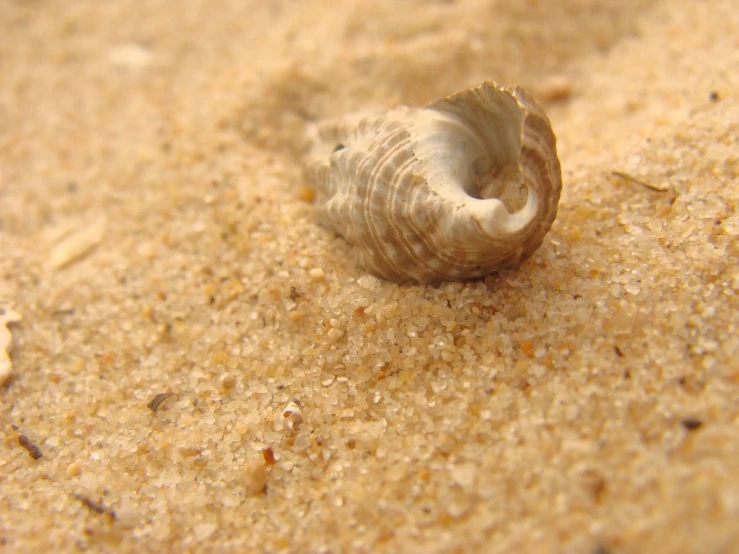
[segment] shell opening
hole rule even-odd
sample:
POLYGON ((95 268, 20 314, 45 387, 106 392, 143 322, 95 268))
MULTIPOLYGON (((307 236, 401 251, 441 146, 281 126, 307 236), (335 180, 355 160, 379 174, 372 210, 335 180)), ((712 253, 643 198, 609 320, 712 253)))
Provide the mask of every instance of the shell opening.
MULTIPOLYGON (((481 200, 491 207, 501 202, 509 214, 516 214, 525 208, 530 197, 529 188, 518 166, 523 115, 515 100, 508 94, 500 93, 496 102, 483 102, 483 98, 465 98, 465 105, 445 99, 430 106, 419 120, 419 127, 425 130, 423 138, 415 143, 416 155, 425 162, 426 174, 432 189, 442 196, 467 205, 476 204, 481 200)), ((505 216, 497 208, 497 217, 505 216)))
POLYGON ((528 187, 516 163, 499 166, 492 165, 488 158, 482 156, 473 163, 473 173, 464 190, 473 198, 482 200, 491 199, 499 199, 505 206, 509 213, 515 213, 521 210, 525 206, 528 196, 528 187))

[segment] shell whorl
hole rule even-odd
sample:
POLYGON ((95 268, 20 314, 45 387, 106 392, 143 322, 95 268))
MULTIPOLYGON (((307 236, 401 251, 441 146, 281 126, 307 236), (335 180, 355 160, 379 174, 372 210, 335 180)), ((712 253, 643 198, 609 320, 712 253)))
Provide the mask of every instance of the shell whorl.
POLYGON ((353 114, 337 122, 325 122, 314 129, 314 146, 306 165, 307 178, 316 191, 316 210, 319 221, 359 248, 360 263, 372 273, 397 282, 429 283, 477 278, 503 268, 517 265, 538 249, 555 218, 561 187, 561 171, 556 149, 556 140, 548 118, 529 94, 516 86, 501 88, 489 80, 477 88, 466 90, 419 108, 399 107, 379 115, 353 114))

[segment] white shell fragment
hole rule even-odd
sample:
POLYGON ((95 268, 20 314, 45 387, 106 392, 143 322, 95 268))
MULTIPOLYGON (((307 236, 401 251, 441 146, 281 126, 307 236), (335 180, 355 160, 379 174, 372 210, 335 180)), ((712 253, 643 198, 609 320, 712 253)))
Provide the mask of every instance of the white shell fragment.
POLYGON ((298 432, 300 427, 304 421, 298 400, 291 400, 283 410, 281 414, 281 421, 283 428, 294 433, 298 432))
POLYGON ((21 315, 0 303, 0 385, 4 384, 11 375, 12 367, 11 361, 8 352, 12 339, 12 335, 7 325, 18 322, 22 320, 21 315))
POLYGON ((51 269, 60 269, 82 259, 93 251, 104 238, 106 226, 106 222, 104 218, 100 218, 90 224, 80 228, 75 229, 63 236, 59 242, 55 245, 50 254, 48 264, 51 269))
POLYGON ((477 88, 465 90, 421 108, 399 107, 379 115, 359 114, 319 124, 311 130, 314 141, 306 167, 307 178, 316 190, 316 209, 319 222, 358 247, 361 264, 376 275, 398 282, 430 283, 477 278, 503 268, 517 265, 538 248, 555 219, 561 188, 561 171, 556 149, 556 140, 548 118, 529 94, 516 86, 501 88, 489 80, 477 88))

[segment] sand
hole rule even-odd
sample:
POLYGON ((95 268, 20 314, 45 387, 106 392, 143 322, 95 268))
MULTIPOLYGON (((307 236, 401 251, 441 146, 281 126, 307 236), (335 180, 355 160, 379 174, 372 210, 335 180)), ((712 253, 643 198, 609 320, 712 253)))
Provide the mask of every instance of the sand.
POLYGON ((0 391, 0 549, 4 552, 352 552, 739 553, 739 213, 739 12, 734 1, 628 0, 497 1, 170 1, 4 0, 0 6, 0 300, 12 368, 0 391), (565 185, 558 218, 541 248, 522 266, 476 282, 423 287, 380 282, 356 265, 350 246, 315 223, 300 167, 306 123, 356 110, 421 104, 488 79, 525 86, 544 104, 557 132, 565 185))

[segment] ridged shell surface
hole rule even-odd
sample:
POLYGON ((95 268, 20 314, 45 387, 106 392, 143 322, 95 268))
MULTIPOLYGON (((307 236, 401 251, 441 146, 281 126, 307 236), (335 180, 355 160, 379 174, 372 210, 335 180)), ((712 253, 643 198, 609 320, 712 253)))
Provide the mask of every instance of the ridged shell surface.
POLYGON ((420 108, 399 107, 380 115, 354 114, 340 120, 325 122, 312 129, 314 145, 306 164, 307 178, 316 191, 315 199, 318 221, 357 247, 361 264, 373 274, 397 282, 437 283, 442 281, 474 279, 520 263, 538 248, 556 216, 561 187, 561 172, 556 150, 556 140, 548 118, 528 93, 516 86, 501 88, 489 80, 477 88, 466 90, 420 108))

